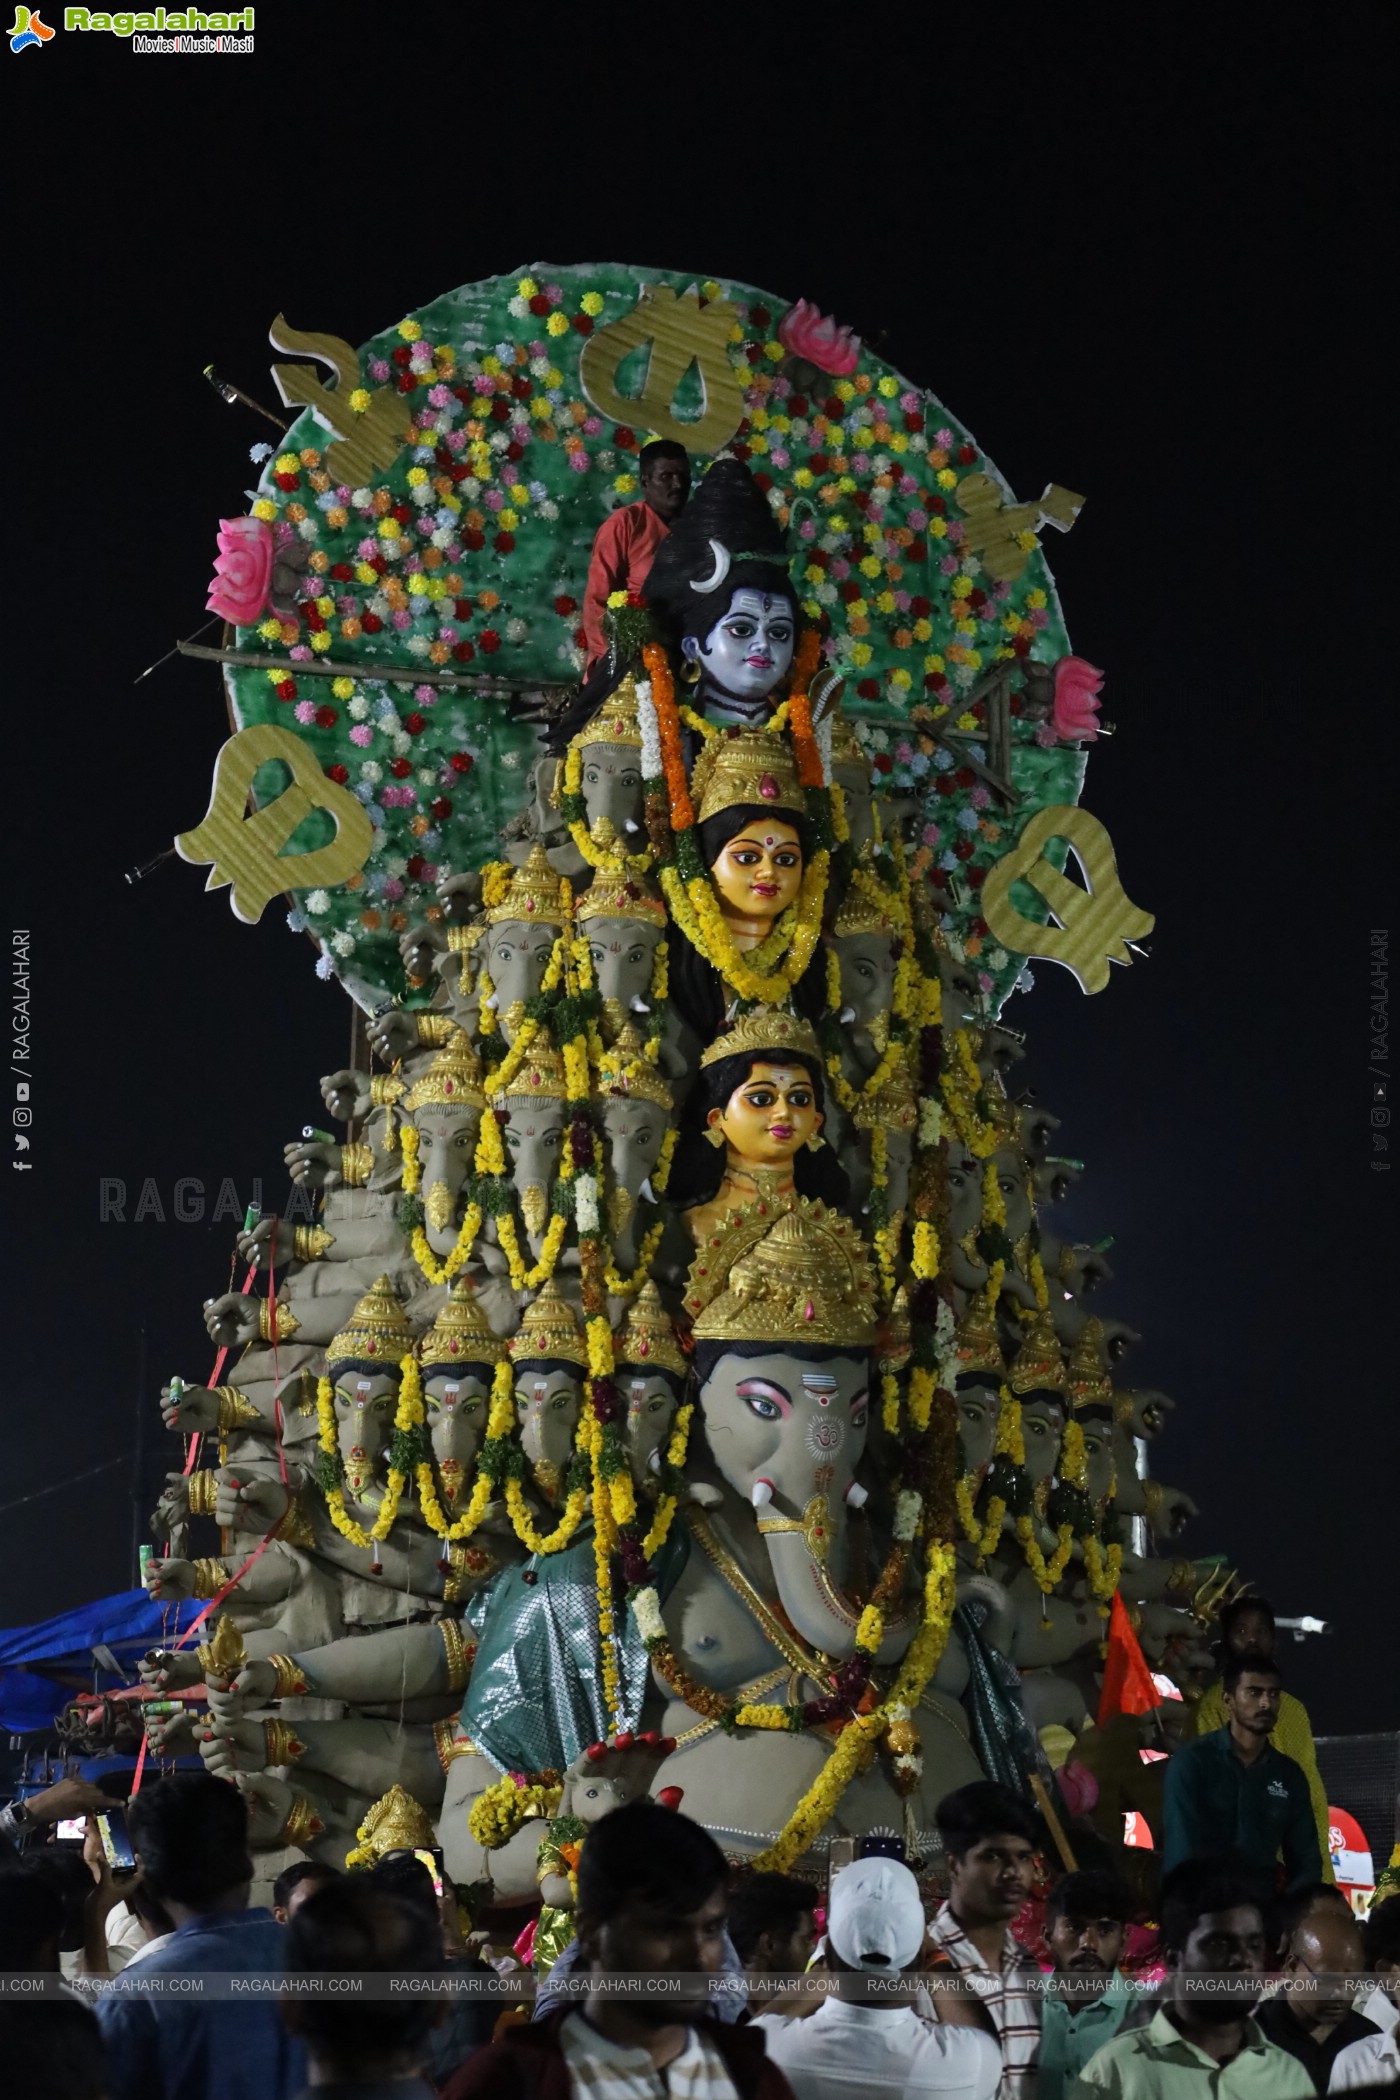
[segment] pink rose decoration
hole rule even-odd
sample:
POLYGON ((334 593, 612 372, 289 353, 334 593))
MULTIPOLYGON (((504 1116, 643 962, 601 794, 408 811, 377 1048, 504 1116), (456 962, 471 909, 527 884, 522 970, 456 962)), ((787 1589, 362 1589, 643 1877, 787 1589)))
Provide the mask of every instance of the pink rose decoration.
POLYGON ((777 331, 778 341, 793 355, 834 376, 846 376, 856 370, 862 345, 861 339, 853 335, 850 327, 838 325, 805 300, 799 300, 782 319, 777 331))
POLYGON ((1099 696, 1104 674, 1085 660, 1069 655, 1058 661, 1055 667, 1052 725, 1056 736, 1064 742, 1094 742, 1099 734, 1099 696))
POLYGON ((250 516, 220 521, 217 535, 219 551, 206 608, 236 626, 248 627, 255 623, 267 604, 274 559, 274 538, 268 523, 250 516))

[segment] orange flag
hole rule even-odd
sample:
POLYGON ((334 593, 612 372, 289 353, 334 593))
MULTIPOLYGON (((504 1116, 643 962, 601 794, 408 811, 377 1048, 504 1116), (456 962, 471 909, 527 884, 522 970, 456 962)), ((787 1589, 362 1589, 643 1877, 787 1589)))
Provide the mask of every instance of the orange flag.
POLYGON ((1120 1594, 1115 1592, 1112 1602, 1103 1685, 1097 1716, 1097 1725, 1101 1727, 1115 1715, 1121 1713, 1138 1714, 1146 1712, 1162 1703, 1120 1594))

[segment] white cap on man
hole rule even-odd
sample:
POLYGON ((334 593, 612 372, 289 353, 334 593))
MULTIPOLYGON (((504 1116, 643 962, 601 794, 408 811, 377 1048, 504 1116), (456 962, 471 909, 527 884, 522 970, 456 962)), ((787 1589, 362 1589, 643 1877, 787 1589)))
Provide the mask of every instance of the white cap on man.
POLYGON ((854 1862, 835 1875, 830 1892, 826 1937, 835 1954, 850 1968, 871 1974, 890 1974, 910 1968, 918 1955, 925 1936, 925 1917, 916 1879, 907 1866, 891 1858, 871 1856, 854 1862))

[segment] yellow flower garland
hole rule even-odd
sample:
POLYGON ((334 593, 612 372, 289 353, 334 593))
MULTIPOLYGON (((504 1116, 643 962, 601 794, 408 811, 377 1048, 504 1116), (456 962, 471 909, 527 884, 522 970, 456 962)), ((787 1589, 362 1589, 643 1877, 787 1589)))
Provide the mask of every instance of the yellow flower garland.
POLYGON ((535 1291, 552 1278, 564 1241, 569 1219, 556 1211, 551 1216, 538 1260, 528 1271, 525 1265, 514 1218, 508 1215, 498 1217, 496 1222, 498 1241, 508 1261, 511 1285, 516 1292, 535 1291))
POLYGON ((1066 1523, 1057 1527, 1057 1542, 1051 1560, 1047 1563, 1036 1535, 1032 1516, 1024 1515, 1016 1519, 1015 1530, 1023 1555, 1037 1585, 1048 1598, 1065 1572, 1073 1547, 1073 1527, 1066 1523))
MULTIPOLYGON (((655 1220, 644 1237, 635 1269, 630 1277, 624 1278, 618 1270, 610 1252, 604 1272, 604 1283, 609 1294, 629 1300, 637 1294, 650 1276, 651 1268, 665 1231, 665 1219, 655 1220)), ((665 1192, 680 1134, 679 1126, 672 1126, 664 1135, 656 1169, 651 1178, 653 1191, 658 1197, 665 1192)))
MULTIPOLYGON (((658 1501, 652 1523, 642 1542, 642 1551, 650 1562, 668 1537, 678 1506, 678 1498, 672 1494, 663 1494, 658 1501)), ((678 1410, 667 1449, 667 1463, 679 1471, 685 1466, 689 1433, 694 1413, 694 1403, 687 1402, 678 1410)))
POLYGON ((976 1483, 971 1472, 964 1472, 956 1482, 955 1497, 959 1522, 964 1536, 967 1541, 980 1547, 982 1535, 981 1527, 977 1522, 975 1510, 976 1483))
MULTIPOLYGON (((594 841, 591 826, 582 820, 572 819, 567 826, 570 837, 585 861, 595 870, 613 869, 624 863, 636 873, 646 872, 655 856, 649 847, 638 853, 622 853, 617 842, 603 848, 594 841)), ((566 754, 562 786, 563 796, 568 797, 582 796, 582 750, 579 744, 571 744, 566 754)))
POLYGON ((468 1832, 483 1851, 493 1851, 505 1845, 529 1818, 546 1818, 556 1813, 563 1792, 560 1783, 531 1782, 521 1786, 514 1777, 508 1775, 486 1788, 477 1798, 468 1814, 468 1832))
MULTIPOLYGON (((347 1514, 343 1486, 327 1491, 325 1498, 334 1528, 351 1543, 362 1548, 386 1539, 396 1518, 407 1475, 391 1466, 381 1506, 373 1525, 368 1530, 347 1514)), ((400 1364, 401 1383, 394 1423, 395 1432, 409 1431, 423 1420, 421 1379, 416 1359, 405 1355, 400 1364)), ((321 1375, 317 1389, 318 1449, 333 1458, 338 1450, 334 1408, 334 1390, 329 1376, 321 1375)))
MULTIPOLYGON (((479 1205, 474 1202, 468 1204, 452 1248, 440 1264, 434 1254, 423 1224, 415 1227, 410 1237, 411 1249, 420 1271, 429 1283, 439 1286, 451 1283, 470 1259, 482 1222, 482 1212, 479 1205)), ((400 1134, 403 1161, 402 1184, 405 1195, 416 1196, 421 1186, 421 1170, 419 1162, 420 1135, 415 1127, 405 1122, 400 1134)))

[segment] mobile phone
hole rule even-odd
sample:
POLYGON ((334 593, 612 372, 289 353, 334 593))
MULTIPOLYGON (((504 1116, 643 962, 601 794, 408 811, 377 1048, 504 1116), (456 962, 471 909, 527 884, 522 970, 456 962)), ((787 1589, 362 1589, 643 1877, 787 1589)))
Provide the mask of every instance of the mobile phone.
POLYGON ((135 1871, 137 1863, 127 1828, 125 1812, 119 1805, 97 1813, 96 1821, 105 1857, 114 1874, 119 1875, 135 1871))
POLYGON ((414 1856, 427 1868, 432 1877, 435 1894, 440 1897, 443 1892, 443 1870, 444 1856, 441 1849, 414 1848, 414 1856))
POLYGON ((55 1836, 58 1841, 81 1843, 85 1837, 86 1819, 82 1816, 68 1819, 60 1819, 55 1826, 55 1836))

